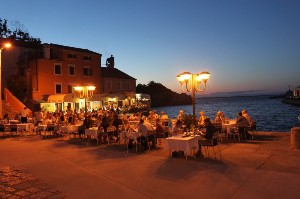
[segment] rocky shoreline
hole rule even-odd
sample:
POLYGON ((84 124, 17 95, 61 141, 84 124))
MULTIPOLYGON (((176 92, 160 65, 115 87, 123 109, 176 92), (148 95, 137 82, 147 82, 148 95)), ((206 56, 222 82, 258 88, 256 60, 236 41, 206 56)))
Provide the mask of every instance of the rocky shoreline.
POLYGON ((284 103, 293 105, 298 106, 300 106, 300 99, 293 99, 289 98, 285 98, 281 101, 284 103))

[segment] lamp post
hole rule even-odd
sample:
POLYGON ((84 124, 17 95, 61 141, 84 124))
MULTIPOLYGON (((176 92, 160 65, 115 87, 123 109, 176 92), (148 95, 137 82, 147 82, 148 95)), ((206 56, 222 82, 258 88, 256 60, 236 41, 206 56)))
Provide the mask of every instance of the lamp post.
POLYGON ((195 117, 195 92, 201 92, 205 90, 206 88, 206 83, 210 76, 210 73, 208 72, 202 72, 198 74, 192 74, 189 72, 184 72, 178 75, 177 74, 177 79, 179 82, 181 86, 181 88, 184 93, 191 92, 192 94, 192 98, 193 114, 194 119, 195 117), (203 88, 201 88, 202 82, 203 84, 203 88))
POLYGON ((1 46, 0 47, 0 118, 4 117, 3 116, 3 114, 2 107, 3 109, 2 102, 2 50, 5 48, 9 48, 11 47, 11 43, 7 43, 9 42, 5 43, 1 46))
POLYGON ((96 87, 94 86, 75 86, 74 89, 78 94, 79 96, 79 98, 81 98, 85 100, 85 115, 87 115, 87 98, 91 98, 93 95, 93 93, 96 87))

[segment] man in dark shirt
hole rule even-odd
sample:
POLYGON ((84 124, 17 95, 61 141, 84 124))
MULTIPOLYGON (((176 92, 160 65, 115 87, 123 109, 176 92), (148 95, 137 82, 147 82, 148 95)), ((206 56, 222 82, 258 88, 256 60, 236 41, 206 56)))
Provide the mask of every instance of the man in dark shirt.
POLYGON ((212 124, 209 118, 207 118, 204 120, 204 124, 206 129, 206 133, 204 137, 205 139, 210 140, 211 140, 214 133, 218 131, 217 130, 216 127, 212 124))

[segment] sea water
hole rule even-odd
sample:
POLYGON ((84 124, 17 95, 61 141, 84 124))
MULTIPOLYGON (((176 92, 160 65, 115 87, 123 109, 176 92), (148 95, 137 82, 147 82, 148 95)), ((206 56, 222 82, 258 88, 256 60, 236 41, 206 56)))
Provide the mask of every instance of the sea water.
MULTIPOLYGON (((251 96, 249 97, 232 97, 200 98, 196 99, 195 110, 195 114, 199 119, 199 111, 203 111, 208 118, 214 119, 218 111, 223 111, 226 117, 232 119, 236 118, 238 113, 244 109, 248 110, 248 113, 253 119, 257 121, 257 131, 267 131, 288 132, 292 127, 300 125, 300 107, 282 103, 280 99, 269 99, 269 96, 251 96)), ((192 114, 192 105, 183 105, 179 106, 173 106, 153 107, 150 109, 155 110, 159 113, 163 111, 171 118, 176 118, 180 110, 184 110, 186 114, 192 114)))

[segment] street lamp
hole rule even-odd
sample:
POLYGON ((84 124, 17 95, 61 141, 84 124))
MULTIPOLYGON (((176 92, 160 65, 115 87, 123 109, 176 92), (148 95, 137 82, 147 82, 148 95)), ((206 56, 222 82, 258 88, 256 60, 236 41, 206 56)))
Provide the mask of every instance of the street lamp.
POLYGON ((210 73, 208 72, 202 72, 198 74, 192 74, 189 72, 184 72, 178 75, 177 74, 177 79, 179 82, 181 86, 181 88, 184 93, 191 92, 192 94, 193 115, 194 119, 195 117, 195 92, 201 92, 205 90, 206 88, 206 83, 210 76, 210 73), (203 83, 203 87, 201 88, 202 83, 203 83))
POLYGON ((1 46, 0 47, 0 118, 4 117, 3 116, 2 107, 3 109, 2 102, 2 61, 1 63, 2 59, 2 50, 5 48, 9 48, 11 47, 11 43, 7 43, 9 42, 5 43, 1 46))
POLYGON ((85 116, 87 113, 87 98, 91 98, 93 95, 93 93, 96 87, 94 86, 75 86, 74 89, 78 94, 79 98, 83 98, 82 99, 84 98, 85 102, 85 116))

